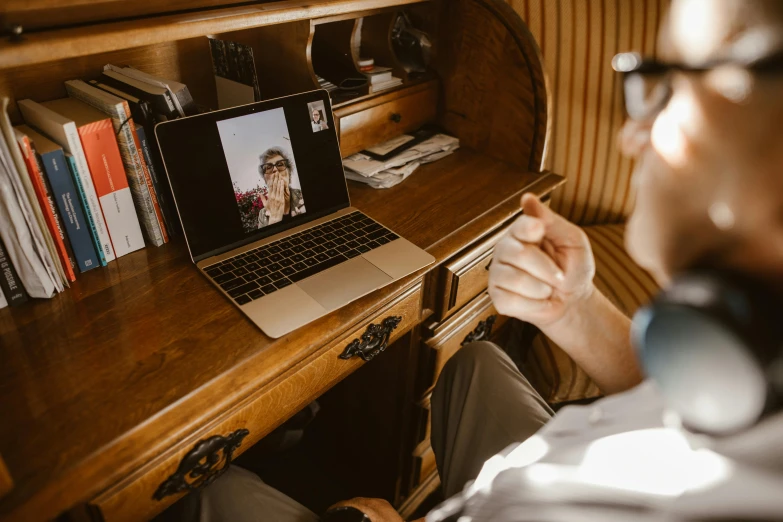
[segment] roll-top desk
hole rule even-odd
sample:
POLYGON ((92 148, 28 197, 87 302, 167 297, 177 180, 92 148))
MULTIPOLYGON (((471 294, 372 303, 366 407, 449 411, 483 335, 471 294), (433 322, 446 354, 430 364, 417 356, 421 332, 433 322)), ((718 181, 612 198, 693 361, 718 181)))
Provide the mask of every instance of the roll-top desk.
MULTIPOLYGON (((509 6, 499 0, 420 1, 416 0, 297 0, 237 5, 229 0, 94 1, 9 0, 0 9, 1 20, 22 34, 0 41, 0 95, 44 101, 64 96, 63 80, 95 77, 105 63, 126 64, 186 83, 199 104, 215 106, 215 91, 205 34, 254 45, 264 97, 317 88, 318 54, 333 52, 352 68, 351 41, 355 38, 405 81, 402 86, 388 92, 334 100, 343 156, 433 121, 462 140, 457 153, 428 165, 391 190, 376 190, 349 181, 353 205, 434 255, 437 264, 359 300, 276 341, 255 328, 193 268, 181 235, 161 248, 148 247, 84 275, 60 296, 0 310, 0 451, 7 473, 0 474, 0 520, 48 520, 67 512, 93 520, 122 521, 150 519, 206 479, 230 457, 235 458, 354 371, 357 381, 377 380, 378 389, 361 399, 391 426, 384 439, 387 466, 375 468, 378 491, 407 515, 439 484, 429 440, 429 397, 442 365, 467 341, 491 338, 503 324, 487 295, 487 265, 503 229, 519 212, 519 198, 526 191, 547 197, 564 179, 541 170, 547 137, 548 100, 539 52, 526 27, 509 6), (433 36, 433 57, 428 74, 407 75, 394 55, 389 36, 395 13, 405 9, 415 24, 433 36), (386 346, 373 360, 339 358, 353 340, 386 346), (197 479, 188 471, 200 461, 206 474, 197 479)), ((357 456, 342 455, 347 471, 357 456)), ((343 443, 350 444, 352 426, 347 425, 343 443)), ((11 120, 21 123, 15 108, 11 120)))

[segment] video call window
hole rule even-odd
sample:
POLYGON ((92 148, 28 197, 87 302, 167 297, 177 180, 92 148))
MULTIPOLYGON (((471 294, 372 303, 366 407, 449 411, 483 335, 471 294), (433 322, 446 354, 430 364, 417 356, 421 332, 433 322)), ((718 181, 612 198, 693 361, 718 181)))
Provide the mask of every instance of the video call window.
MULTIPOLYGON (((216 122, 233 186, 237 205, 244 231, 249 234, 269 225, 287 221, 306 212, 303 194, 296 168, 296 163, 283 107, 216 122)), ((323 111, 323 101, 319 103, 323 111)))
POLYGON ((308 103, 308 109, 310 116, 310 121, 313 132, 319 132, 328 129, 328 125, 323 101, 315 101, 317 102, 308 103))

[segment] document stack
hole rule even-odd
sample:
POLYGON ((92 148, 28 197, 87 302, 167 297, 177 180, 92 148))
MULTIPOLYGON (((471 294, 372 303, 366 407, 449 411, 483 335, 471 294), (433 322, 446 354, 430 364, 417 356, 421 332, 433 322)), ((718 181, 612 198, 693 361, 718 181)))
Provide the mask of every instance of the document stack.
POLYGON ((389 157, 383 156, 390 151, 397 150, 404 147, 406 143, 414 141, 415 137, 411 135, 403 135, 346 158, 343 161, 346 178, 352 180, 367 184, 374 188, 390 188, 400 183, 409 176, 421 165, 435 161, 451 154, 459 147, 459 139, 443 134, 436 134, 431 137, 389 157), (385 159, 376 159, 380 157, 385 159))

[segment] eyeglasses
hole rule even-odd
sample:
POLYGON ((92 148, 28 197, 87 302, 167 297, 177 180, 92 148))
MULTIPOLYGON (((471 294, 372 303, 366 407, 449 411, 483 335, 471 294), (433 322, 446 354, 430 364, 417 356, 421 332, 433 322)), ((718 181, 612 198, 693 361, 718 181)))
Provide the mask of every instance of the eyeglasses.
POLYGON ((288 164, 287 160, 281 160, 274 163, 265 163, 260 166, 261 171, 265 174, 269 172, 275 167, 278 171, 281 171, 288 168, 288 164))
POLYGON ((691 66, 679 63, 664 63, 653 59, 643 58, 639 53, 619 53, 612 59, 612 66, 614 70, 623 74, 625 106, 629 117, 636 120, 645 120, 652 119, 666 107, 672 95, 672 77, 674 72, 689 73, 704 73, 722 66, 733 65, 758 74, 783 73, 783 52, 779 52, 750 63, 740 63, 729 60, 715 60, 699 66, 691 66))

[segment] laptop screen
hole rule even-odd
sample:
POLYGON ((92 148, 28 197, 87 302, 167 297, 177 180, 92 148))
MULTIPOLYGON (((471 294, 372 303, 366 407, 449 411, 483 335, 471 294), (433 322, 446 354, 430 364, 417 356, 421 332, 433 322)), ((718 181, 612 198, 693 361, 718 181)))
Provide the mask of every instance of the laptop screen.
POLYGON ((326 91, 314 91, 287 97, 209 113, 161 124, 156 127, 156 134, 191 254, 196 261, 229 250, 315 219, 349 206, 349 201, 334 123, 326 91))

